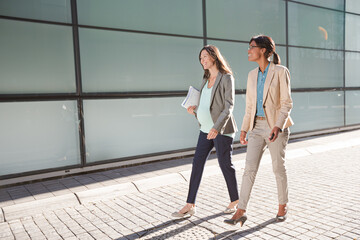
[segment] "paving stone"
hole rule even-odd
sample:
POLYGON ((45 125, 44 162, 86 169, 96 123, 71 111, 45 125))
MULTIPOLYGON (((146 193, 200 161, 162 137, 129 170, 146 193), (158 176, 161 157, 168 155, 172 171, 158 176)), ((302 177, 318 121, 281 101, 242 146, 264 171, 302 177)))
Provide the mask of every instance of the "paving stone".
POLYGON ((1 207, 0 209, 0 223, 1 223, 5 221, 3 211, 1 207))
POLYGON ((150 189, 165 186, 170 184, 174 184, 182 182, 185 182, 184 178, 179 174, 177 173, 170 173, 172 174, 168 174, 160 176, 150 178, 139 180, 133 181, 133 182, 140 192, 143 192, 150 189))
POLYGON ((114 198, 122 195, 127 194, 134 192, 138 192, 135 186, 131 183, 122 183, 124 184, 120 184, 104 187, 102 187, 98 189, 95 189, 78 192, 76 194, 80 200, 81 203, 94 202, 101 200, 105 200, 109 198, 114 198))
POLYGON ((66 195, 58 196, 40 200, 36 200, 10 206, 3 207, 4 214, 7 221, 14 219, 18 219, 22 217, 33 215, 39 212, 47 211, 52 210, 78 205, 79 203, 75 195, 71 194, 66 195))
POLYGON ((206 239, 213 238, 215 235, 207 229, 196 226, 190 223, 186 224, 188 225, 180 226, 180 227, 175 224, 169 225, 158 229, 154 229, 147 233, 143 236, 141 236, 141 239, 170 239, 168 238, 175 239, 206 239))

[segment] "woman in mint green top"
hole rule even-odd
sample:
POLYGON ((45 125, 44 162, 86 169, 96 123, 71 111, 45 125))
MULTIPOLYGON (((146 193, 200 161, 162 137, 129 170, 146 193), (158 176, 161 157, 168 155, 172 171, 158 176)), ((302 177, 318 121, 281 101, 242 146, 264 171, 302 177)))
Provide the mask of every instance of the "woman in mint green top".
POLYGON ((188 194, 186 205, 179 211, 172 214, 173 217, 183 217, 195 214, 195 200, 200 183, 205 163, 208 158, 213 147, 216 149, 219 164, 225 179, 230 198, 230 202, 223 213, 234 213, 239 198, 235 170, 232 161, 232 148, 233 140, 237 127, 234 119, 233 112, 235 95, 234 82, 231 69, 221 54, 218 48, 211 45, 207 45, 201 49, 199 56, 200 62, 204 70, 204 74, 200 92, 200 97, 198 106, 192 106, 187 109, 188 113, 195 115, 200 125, 200 132, 193 162, 188 194))

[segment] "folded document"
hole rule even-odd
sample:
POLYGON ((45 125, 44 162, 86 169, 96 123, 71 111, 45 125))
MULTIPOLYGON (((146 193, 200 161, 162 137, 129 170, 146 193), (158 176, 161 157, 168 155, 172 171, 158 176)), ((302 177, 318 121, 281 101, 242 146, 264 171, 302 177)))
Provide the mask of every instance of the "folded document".
POLYGON ((195 88, 191 86, 190 85, 188 93, 186 97, 182 103, 181 105, 186 109, 191 106, 197 106, 199 104, 200 92, 200 91, 195 88))

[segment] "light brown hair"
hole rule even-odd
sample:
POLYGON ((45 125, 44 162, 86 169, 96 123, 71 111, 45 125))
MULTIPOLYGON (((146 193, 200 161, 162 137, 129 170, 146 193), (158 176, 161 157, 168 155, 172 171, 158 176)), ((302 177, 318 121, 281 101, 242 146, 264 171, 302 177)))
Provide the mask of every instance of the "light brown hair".
MULTIPOLYGON (((219 50, 216 46, 210 45, 205 45, 201 50, 199 54, 199 62, 200 60, 201 52, 204 50, 206 50, 209 55, 214 59, 216 66, 219 71, 224 74, 233 74, 231 69, 225 58, 222 56, 219 50)), ((204 72, 203 78, 207 80, 210 76, 210 74, 209 70, 205 69, 204 72)))

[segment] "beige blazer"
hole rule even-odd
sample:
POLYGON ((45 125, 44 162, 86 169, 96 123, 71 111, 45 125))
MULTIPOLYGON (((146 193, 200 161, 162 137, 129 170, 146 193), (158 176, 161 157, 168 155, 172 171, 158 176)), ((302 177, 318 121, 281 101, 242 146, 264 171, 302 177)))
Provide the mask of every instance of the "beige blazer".
MULTIPOLYGON (((213 128, 217 130, 221 134, 226 134, 233 133, 238 131, 236 123, 233 114, 234 105, 235 97, 235 92, 234 79, 232 75, 228 74, 223 74, 219 72, 217 76, 214 84, 212 89, 210 107, 210 113, 214 124, 213 128)), ((207 80, 203 79, 200 90, 200 95, 203 88, 207 84, 207 80)))
MULTIPOLYGON (((272 129, 276 126, 283 130, 285 128, 292 126, 294 123, 290 116, 290 113, 293 106, 293 102, 291 97, 290 78, 290 74, 288 69, 281 65, 277 65, 272 62, 271 61, 264 86, 263 97, 263 105, 265 116, 270 128, 272 129)), ((259 68, 259 67, 249 72, 248 76, 246 94, 246 106, 241 131, 247 132, 253 129, 256 112, 257 98, 257 80, 259 68)))

